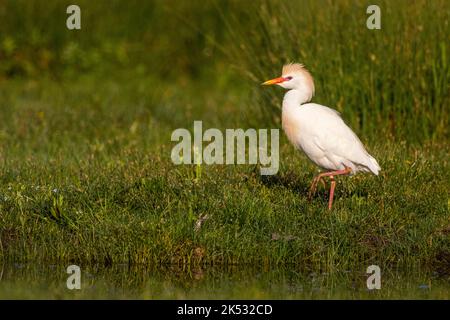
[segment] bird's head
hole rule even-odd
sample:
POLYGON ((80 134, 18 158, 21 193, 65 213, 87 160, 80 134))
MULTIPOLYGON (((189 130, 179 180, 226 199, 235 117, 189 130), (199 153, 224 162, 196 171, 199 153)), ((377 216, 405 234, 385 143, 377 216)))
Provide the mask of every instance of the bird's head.
POLYGON ((276 84, 284 88, 289 90, 294 89, 302 90, 311 92, 311 97, 314 93, 314 83, 313 79, 311 75, 302 64, 296 63, 289 63, 291 64, 284 65, 282 71, 282 76, 277 78, 271 79, 261 84, 264 85, 272 85, 276 84))

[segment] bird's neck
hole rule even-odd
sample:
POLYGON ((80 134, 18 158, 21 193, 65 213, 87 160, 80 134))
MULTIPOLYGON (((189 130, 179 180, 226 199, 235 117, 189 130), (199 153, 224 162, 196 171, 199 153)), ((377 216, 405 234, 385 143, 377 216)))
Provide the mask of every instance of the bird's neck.
POLYGON ((292 89, 287 92, 284 97, 282 106, 284 110, 289 109, 296 108, 305 103, 310 101, 312 97, 312 92, 308 91, 309 90, 292 89))

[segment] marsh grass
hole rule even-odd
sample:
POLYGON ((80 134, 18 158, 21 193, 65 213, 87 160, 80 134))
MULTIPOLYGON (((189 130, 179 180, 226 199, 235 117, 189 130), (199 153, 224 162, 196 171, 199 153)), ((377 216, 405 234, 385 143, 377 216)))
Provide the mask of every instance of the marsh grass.
MULTIPOLYGON (((226 49, 237 69, 255 84, 280 75, 282 65, 289 62, 301 62, 312 72, 316 83, 316 96, 313 101, 333 107, 346 116, 351 126, 366 136, 375 139, 380 136, 406 139, 411 142, 419 142, 429 139, 448 138, 449 85, 450 73, 448 50, 449 12, 446 1, 425 2, 382 1, 377 4, 381 7, 382 30, 370 30, 365 27, 367 2, 318 0, 320 1, 255 1, 251 9, 240 15, 231 15, 226 25, 234 41, 226 49)), ((262 115, 257 121, 270 124, 279 123, 280 94, 270 90, 257 89, 254 97, 262 115)))

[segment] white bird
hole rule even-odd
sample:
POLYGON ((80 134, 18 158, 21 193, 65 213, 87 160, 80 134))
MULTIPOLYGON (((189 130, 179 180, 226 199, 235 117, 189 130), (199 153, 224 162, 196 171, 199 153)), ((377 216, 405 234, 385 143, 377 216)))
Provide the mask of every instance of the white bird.
POLYGON ((378 163, 366 150, 358 137, 345 123, 338 112, 325 106, 314 103, 308 103, 314 95, 314 82, 310 73, 301 64, 294 63, 283 66, 281 77, 266 81, 262 85, 271 85, 276 84, 288 90, 284 97, 282 105, 282 126, 290 142, 297 148, 303 150, 310 160, 327 171, 316 176, 312 182, 309 194, 310 198, 315 192, 318 184, 325 177, 329 177, 331 181, 328 208, 331 209, 333 201, 336 182, 333 176, 352 174, 359 172, 371 172, 377 176, 381 169, 378 163))

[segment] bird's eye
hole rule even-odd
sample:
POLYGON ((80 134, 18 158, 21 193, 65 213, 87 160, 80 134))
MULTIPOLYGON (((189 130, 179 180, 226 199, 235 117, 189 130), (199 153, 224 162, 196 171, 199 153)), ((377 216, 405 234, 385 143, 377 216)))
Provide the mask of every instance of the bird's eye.
POLYGON ((288 81, 292 79, 292 76, 289 76, 284 78, 286 79, 284 80, 288 81))

